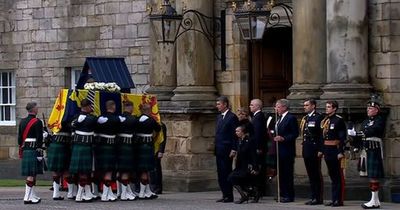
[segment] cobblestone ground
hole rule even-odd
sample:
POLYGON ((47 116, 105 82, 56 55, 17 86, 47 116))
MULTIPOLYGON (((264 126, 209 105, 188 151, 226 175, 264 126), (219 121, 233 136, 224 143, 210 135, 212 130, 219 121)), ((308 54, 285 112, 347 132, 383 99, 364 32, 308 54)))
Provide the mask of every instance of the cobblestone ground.
MULTIPOLYGON (((305 199, 298 199, 296 202, 288 204, 279 204, 273 201, 272 197, 263 198, 260 202, 256 204, 250 203, 241 205, 230 203, 225 204, 221 203, 216 203, 215 200, 220 197, 220 192, 177 193, 168 192, 161 195, 158 199, 154 200, 125 201, 107 202, 96 201, 91 203, 77 203, 71 200, 57 201, 53 201, 51 198, 52 192, 47 189, 49 188, 40 188, 37 190, 39 195, 42 199, 42 203, 35 205, 24 205, 22 199, 24 190, 21 186, 16 188, 0 188, 0 210, 10 210, 33 209, 47 210, 58 209, 73 209, 114 210, 122 209, 126 210, 133 209, 172 210, 178 210, 215 209, 219 210, 244 209, 264 209, 262 210, 268 209, 272 210, 289 209, 303 210, 312 209, 332 209, 332 207, 318 206, 308 206, 304 205, 305 199)), ((335 208, 336 209, 361 209, 360 205, 362 201, 345 201, 346 206, 335 208)), ((388 203, 383 203, 382 209, 400 209, 400 204, 388 203)))

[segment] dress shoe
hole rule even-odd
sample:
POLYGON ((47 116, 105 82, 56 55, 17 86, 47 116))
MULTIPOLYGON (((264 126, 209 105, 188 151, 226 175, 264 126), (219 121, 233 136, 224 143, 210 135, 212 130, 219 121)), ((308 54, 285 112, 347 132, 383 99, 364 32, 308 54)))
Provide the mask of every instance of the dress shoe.
POLYGON ((225 198, 221 198, 221 199, 216 200, 216 202, 223 202, 225 198))
POLYGON ((281 198, 280 201, 280 203, 285 203, 294 202, 294 199, 288 198, 281 198))
POLYGON ((334 207, 344 206, 342 205, 344 204, 338 201, 334 201, 331 206, 334 207))
POLYGON ((364 204, 363 204, 360 206, 364 209, 379 209, 380 207, 380 205, 376 205, 368 206, 364 204))
POLYGON ((331 205, 335 202, 331 201, 324 204, 326 206, 333 206, 331 205))
POLYGON ((319 201, 315 199, 311 199, 313 200, 310 200, 306 202, 305 201, 305 205, 319 205, 323 203, 322 201, 319 201))
POLYGON ((221 202, 225 203, 229 203, 233 202, 233 198, 223 198, 225 199, 221 202))

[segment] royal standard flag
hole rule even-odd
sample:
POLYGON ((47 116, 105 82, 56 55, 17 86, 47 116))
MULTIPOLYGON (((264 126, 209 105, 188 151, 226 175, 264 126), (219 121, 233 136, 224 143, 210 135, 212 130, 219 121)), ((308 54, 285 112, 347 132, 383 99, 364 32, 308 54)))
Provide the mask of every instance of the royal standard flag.
POLYGON ((69 93, 68 89, 62 89, 59 93, 53 107, 53 109, 49 117, 48 124, 48 128, 54 133, 56 133, 60 131, 61 127, 61 125, 65 111, 68 97, 68 93, 69 93))

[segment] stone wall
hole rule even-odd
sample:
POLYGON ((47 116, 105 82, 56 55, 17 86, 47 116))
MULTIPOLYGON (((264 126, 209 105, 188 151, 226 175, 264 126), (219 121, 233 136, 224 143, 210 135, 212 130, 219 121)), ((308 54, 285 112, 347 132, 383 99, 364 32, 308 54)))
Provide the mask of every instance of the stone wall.
POLYGON ((369 54, 370 76, 373 85, 378 91, 383 93, 383 99, 385 104, 390 110, 387 123, 386 132, 385 152, 386 156, 386 170, 389 176, 400 176, 400 86, 400 62, 399 58, 400 52, 400 1, 396 0, 370 0, 369 8, 370 40, 369 54))
MULTIPOLYGON (((137 88, 133 91, 141 92, 147 88, 149 81, 148 77, 149 67, 149 30, 146 9, 146 0, 14 0, 1 0, 0 5, 0 36, 1 40, 0 49, 0 69, 14 70, 16 75, 17 93, 17 118, 19 119, 25 115, 24 107, 28 101, 34 100, 38 102, 42 112, 49 115, 56 96, 61 88, 69 86, 69 81, 65 81, 68 76, 68 71, 66 67, 82 68, 85 58, 91 56, 105 56, 124 57, 137 88)), ((10 135, 0 135, 0 147, 7 147, 13 144, 10 139, 15 138, 15 132, 10 135)), ((16 157, 11 152, 10 156, 16 157)), ((11 129, 15 131, 15 126, 11 129)))

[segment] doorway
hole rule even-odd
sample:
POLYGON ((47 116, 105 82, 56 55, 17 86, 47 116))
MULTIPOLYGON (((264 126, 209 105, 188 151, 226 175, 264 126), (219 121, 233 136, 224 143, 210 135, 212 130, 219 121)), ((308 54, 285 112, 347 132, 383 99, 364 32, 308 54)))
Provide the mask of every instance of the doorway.
POLYGON ((250 43, 249 51, 251 75, 250 87, 250 98, 260 98, 263 102, 264 106, 270 107, 277 99, 284 98, 289 94, 289 89, 292 85, 292 28, 287 27, 283 28, 270 28, 265 32, 263 40, 258 42, 250 43))

